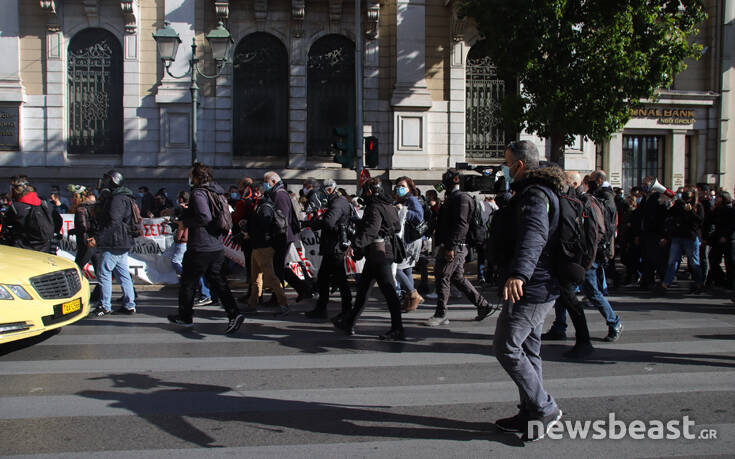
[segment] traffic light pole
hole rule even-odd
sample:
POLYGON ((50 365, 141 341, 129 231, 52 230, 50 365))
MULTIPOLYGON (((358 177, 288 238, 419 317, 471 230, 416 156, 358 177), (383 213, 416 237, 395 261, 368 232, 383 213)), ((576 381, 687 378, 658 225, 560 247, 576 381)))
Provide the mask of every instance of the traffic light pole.
POLYGON ((363 115, 363 80, 362 76, 363 72, 362 65, 362 38, 361 15, 361 0, 355 0, 355 90, 356 96, 355 137, 355 157, 356 187, 359 187, 360 175, 364 165, 363 115))

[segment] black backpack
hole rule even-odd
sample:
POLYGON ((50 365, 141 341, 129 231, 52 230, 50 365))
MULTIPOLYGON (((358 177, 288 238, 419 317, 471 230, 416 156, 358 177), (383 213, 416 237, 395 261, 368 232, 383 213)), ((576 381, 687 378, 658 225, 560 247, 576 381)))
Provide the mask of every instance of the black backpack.
POLYGON ((618 220, 617 209, 613 199, 601 199, 593 197, 597 202, 603 213, 604 217, 604 223, 605 233, 598 247, 598 255, 597 259, 602 262, 613 259, 615 254, 615 236, 617 228, 617 218, 618 220))
POLYGON ((24 222, 26 237, 29 244, 34 250, 45 251, 50 251, 55 232, 55 225, 51 210, 46 201, 41 201, 40 206, 30 206, 29 211, 24 222))
POLYGON ((482 208, 482 203, 479 198, 468 195, 472 199, 474 206, 470 216, 469 226, 466 239, 468 246, 475 248, 483 245, 487 238, 487 226, 483 223, 482 208))
POLYGON ((209 225, 217 235, 225 235, 229 233, 232 228, 232 217, 229 211, 229 206, 227 198, 224 194, 215 193, 208 190, 205 190, 207 194, 210 211, 212 215, 212 221, 209 225))
POLYGON ((282 211, 275 206, 270 200, 264 199, 258 204, 258 210, 262 210, 261 206, 270 208, 273 216, 269 233, 271 239, 278 242, 285 243, 287 235, 288 226, 288 222, 282 211))
POLYGON ((129 234, 134 238, 140 237, 144 235, 144 230, 143 221, 139 207, 134 199, 129 198, 131 209, 131 216, 129 224, 129 234))

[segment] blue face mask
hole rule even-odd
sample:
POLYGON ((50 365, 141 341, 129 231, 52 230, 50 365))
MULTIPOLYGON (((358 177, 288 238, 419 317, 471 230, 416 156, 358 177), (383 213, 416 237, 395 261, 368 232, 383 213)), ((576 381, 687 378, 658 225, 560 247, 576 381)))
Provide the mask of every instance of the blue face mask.
POLYGON ((231 193, 231 199, 235 200, 240 199, 240 197, 239 193, 235 192, 231 193))
POLYGON ((507 165, 503 164, 501 167, 503 174, 506 179, 506 189, 513 181, 513 177, 511 176, 510 169, 507 165))
POLYGON ((678 199, 682 199, 682 193, 676 193, 676 198, 678 199))
POLYGON ((271 189, 272 187, 273 186, 269 183, 268 182, 264 182, 263 187, 264 185, 264 190, 267 191, 271 189))
POLYGON ((636 203, 639 204, 642 202, 642 198, 643 197, 639 196, 637 197, 636 198, 636 203))
POLYGON ((188 181, 188 185, 189 187, 193 187, 194 185, 194 183, 193 183, 191 178, 189 178, 188 181))
POLYGON ((143 198, 144 194, 145 193, 139 192, 138 195, 140 198, 143 198))
POLYGON ((408 188, 406 187, 401 186, 396 188, 396 193, 399 197, 403 197, 407 195, 408 191, 408 188))

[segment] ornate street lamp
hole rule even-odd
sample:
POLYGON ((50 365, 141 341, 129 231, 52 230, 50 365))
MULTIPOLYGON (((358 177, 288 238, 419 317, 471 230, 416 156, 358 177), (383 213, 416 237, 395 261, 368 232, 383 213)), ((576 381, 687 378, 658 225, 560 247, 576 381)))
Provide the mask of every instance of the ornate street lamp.
POLYGON ((196 56, 196 38, 192 38, 192 53, 189 63, 189 69, 182 75, 173 75, 170 71, 170 67, 175 60, 181 40, 177 32, 171 27, 169 22, 165 22, 163 27, 152 34, 157 46, 158 52, 167 74, 172 78, 179 79, 190 76, 191 80, 190 88, 192 101, 192 164, 197 163, 197 109, 199 94, 199 87, 196 81, 197 75, 209 79, 217 79, 222 73, 225 66, 229 61, 230 52, 234 43, 230 33, 224 26, 222 22, 205 36, 211 47, 213 57, 216 63, 217 71, 215 75, 208 75, 202 72, 198 64, 199 60, 196 56))

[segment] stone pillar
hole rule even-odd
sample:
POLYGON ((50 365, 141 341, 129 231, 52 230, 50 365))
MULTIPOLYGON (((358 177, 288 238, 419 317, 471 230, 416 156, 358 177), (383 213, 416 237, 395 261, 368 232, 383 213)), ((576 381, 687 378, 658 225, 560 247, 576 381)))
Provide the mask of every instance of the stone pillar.
POLYGON ((4 3, 3 12, 0 16, 0 55, 3 59, 3 64, 0 68, 0 102, 14 102, 19 104, 24 98, 24 89, 21 82, 19 73, 20 65, 19 11, 18 0, 9 0, 4 3))
POLYGON ((621 132, 612 134, 608 143, 607 155, 603 163, 608 175, 609 181, 612 187, 622 187, 622 164, 623 136, 621 132))
POLYGON ((458 162, 465 162, 466 148, 466 69, 465 60, 466 56, 465 43, 463 40, 454 40, 451 45, 450 79, 449 124, 448 128, 449 132, 449 154, 447 166, 452 167, 458 162))
POLYGON ((667 179, 667 184, 675 191, 680 187, 684 187, 686 178, 685 176, 686 160, 685 154, 686 146, 686 131, 678 130, 672 131, 671 154, 671 175, 667 179))
POLYGON ((396 33, 396 80, 391 102, 393 108, 394 136, 394 153, 392 163, 392 168, 425 168, 428 149, 427 123, 428 125, 427 112, 433 105, 425 79, 425 0, 397 0, 396 33))
MULTIPOLYGON (((190 78, 174 79, 165 72, 156 95, 156 102, 159 106, 160 114, 160 151, 157 162, 160 166, 189 165, 191 161, 191 131, 192 127, 191 110, 190 78)), ((165 0, 165 18, 177 32, 182 42, 179 47, 177 56, 170 68, 171 73, 177 76, 184 74, 189 68, 192 40, 195 35, 195 0, 165 0)))
POLYGON ((732 190, 735 183, 735 157, 732 153, 735 148, 735 103, 732 99, 735 95, 734 91, 735 87, 735 50, 731 44, 735 41, 735 2, 725 2, 721 24, 722 30, 722 58, 721 63, 722 75, 720 108, 721 106, 720 123, 720 137, 718 171, 721 175, 719 185, 724 187, 728 190, 732 190))

